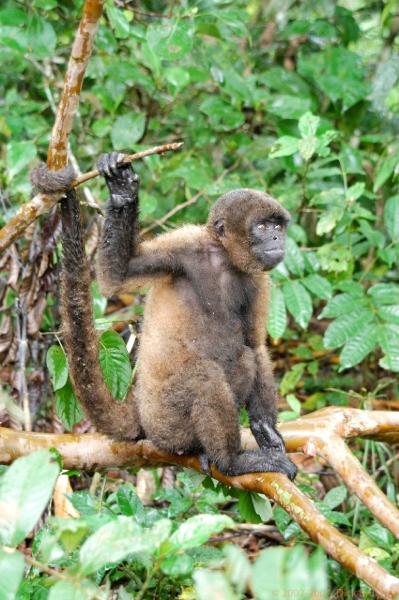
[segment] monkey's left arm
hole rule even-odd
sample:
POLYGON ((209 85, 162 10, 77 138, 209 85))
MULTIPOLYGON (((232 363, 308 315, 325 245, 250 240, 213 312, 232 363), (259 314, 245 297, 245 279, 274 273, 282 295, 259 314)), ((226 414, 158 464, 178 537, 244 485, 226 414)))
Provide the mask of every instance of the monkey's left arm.
POLYGON ((255 355, 256 369, 254 388, 247 404, 251 430, 258 444, 261 449, 268 449, 272 448, 285 453, 285 446, 282 437, 276 428, 277 414, 277 404, 278 396, 270 358, 265 343, 265 323, 268 301, 268 281, 264 274, 257 284, 258 291, 252 309, 250 317, 250 324, 249 341, 255 355))

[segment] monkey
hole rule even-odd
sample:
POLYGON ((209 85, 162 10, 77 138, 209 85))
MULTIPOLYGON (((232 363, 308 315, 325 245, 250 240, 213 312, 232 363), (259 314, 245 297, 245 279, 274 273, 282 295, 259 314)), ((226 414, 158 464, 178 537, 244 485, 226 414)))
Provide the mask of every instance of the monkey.
MULTIPOLYGON (((186 225, 141 242, 139 234, 139 178, 130 164, 122 164, 124 155, 114 152, 99 156, 97 166, 108 188, 109 200, 98 251, 97 274, 100 290, 106 297, 142 286, 148 287, 138 358, 137 384, 124 403, 113 399, 101 376, 98 359, 98 343, 94 328, 89 287, 90 277, 83 245, 78 198, 65 177, 66 198, 61 201, 63 257, 61 295, 64 341, 67 349, 71 379, 78 397, 98 430, 119 439, 136 440, 146 437, 160 450, 180 454, 198 453, 203 471, 208 473, 211 462, 223 473, 232 476, 252 472, 282 472, 292 479, 296 476, 296 467, 286 455, 283 440, 276 427, 277 413, 277 393, 270 359, 265 343, 265 324, 268 305, 269 271, 284 259, 286 231, 290 218, 289 212, 267 193, 245 188, 234 190, 221 196, 212 207, 205 225, 186 225), (247 408, 251 430, 258 445, 258 450, 243 450, 240 443, 239 412, 241 405, 247 408)), ((40 191, 51 191, 51 172, 35 180, 40 191)))

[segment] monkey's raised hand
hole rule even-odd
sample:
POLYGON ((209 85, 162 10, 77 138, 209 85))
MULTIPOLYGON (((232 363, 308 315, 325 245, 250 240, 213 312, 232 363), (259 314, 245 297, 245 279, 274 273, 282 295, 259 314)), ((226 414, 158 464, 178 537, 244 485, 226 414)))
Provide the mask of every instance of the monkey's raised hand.
POLYGON ((112 206, 116 208, 121 208, 138 200, 139 182, 139 176, 135 173, 131 164, 123 164, 122 162, 125 155, 117 152, 111 152, 100 156, 97 162, 97 167, 100 173, 105 179, 108 188, 110 193, 110 201, 112 206))

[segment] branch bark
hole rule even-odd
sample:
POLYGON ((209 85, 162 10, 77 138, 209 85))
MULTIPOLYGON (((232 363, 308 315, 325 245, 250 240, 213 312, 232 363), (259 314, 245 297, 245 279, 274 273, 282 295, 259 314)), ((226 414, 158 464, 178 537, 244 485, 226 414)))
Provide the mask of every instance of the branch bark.
MULTIPOLYGON (((377 439, 388 435, 399 436, 399 413, 379 411, 364 411, 356 409, 330 407, 281 426, 281 430, 289 450, 324 456, 340 473, 346 483, 367 505, 374 515, 398 536, 399 512, 388 501, 346 446, 342 438, 365 436, 377 439)), ((391 600, 399 596, 399 580, 385 571, 376 561, 360 551, 354 543, 331 525, 317 509, 311 500, 283 475, 262 473, 249 474, 238 477, 227 477, 212 467, 212 476, 227 485, 265 494, 285 508, 314 541, 322 546, 326 552, 370 586, 380 597, 391 600)), ((138 443, 116 442, 100 434, 86 435, 26 433, 0 428, 0 462, 9 463, 18 457, 38 449, 56 447, 62 456, 66 468, 111 468, 129 466, 181 465, 202 472, 197 457, 168 455, 159 451, 149 442, 145 440, 138 443)), ((242 445, 247 448, 256 447, 255 441, 248 430, 242 430, 242 445)))
MULTIPOLYGON (((64 81, 63 90, 57 112, 49 147, 47 163, 50 169, 57 170, 67 165, 67 155, 68 137, 72 127, 73 118, 77 109, 84 75, 91 52, 97 27, 103 8, 103 0, 85 0, 82 17, 75 38, 70 57, 64 81)), ((29 202, 21 207, 16 214, 0 231, 0 252, 4 251, 38 216, 50 210, 61 197, 57 195, 51 196, 38 195, 29 202)))

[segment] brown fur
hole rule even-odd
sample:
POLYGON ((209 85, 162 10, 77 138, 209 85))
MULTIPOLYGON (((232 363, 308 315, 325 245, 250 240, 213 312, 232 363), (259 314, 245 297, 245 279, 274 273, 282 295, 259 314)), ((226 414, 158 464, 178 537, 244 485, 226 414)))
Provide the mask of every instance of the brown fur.
MULTIPOLYGON (((103 380, 98 361, 98 343, 92 316, 89 271, 83 248, 78 200, 74 191, 69 190, 62 206, 64 256, 61 293, 64 336, 74 388, 82 404, 99 430, 118 438, 138 439, 143 433, 162 450, 180 453, 199 452, 226 473, 236 475, 252 471, 279 471, 295 477, 295 468, 283 452, 283 442, 276 430, 276 393, 269 357, 264 343, 266 314, 268 299, 268 277, 263 262, 270 249, 262 245, 260 254, 254 255, 251 228, 257 219, 272 219, 277 216, 286 224, 289 214, 274 200, 265 194, 251 190, 237 190, 222 197, 212 209, 206 227, 186 226, 143 243, 138 240, 138 178, 127 168, 117 167, 115 157, 106 155, 99 160, 100 171, 104 173, 111 197, 99 250, 98 275, 101 290, 108 295, 143 285, 149 286, 138 359, 138 382, 134 395, 130 393, 125 403, 114 400, 103 380), (261 449, 257 451, 242 451, 240 447, 239 407, 247 405, 252 429, 261 449), (224 230, 214 228, 221 218, 224 230)), ((283 239, 284 234, 273 234, 272 240, 283 239)))

